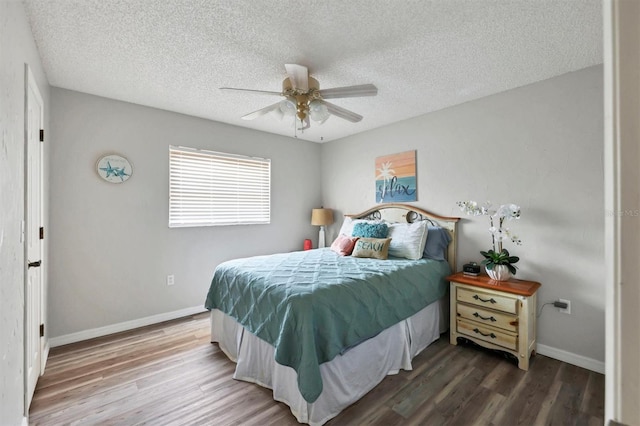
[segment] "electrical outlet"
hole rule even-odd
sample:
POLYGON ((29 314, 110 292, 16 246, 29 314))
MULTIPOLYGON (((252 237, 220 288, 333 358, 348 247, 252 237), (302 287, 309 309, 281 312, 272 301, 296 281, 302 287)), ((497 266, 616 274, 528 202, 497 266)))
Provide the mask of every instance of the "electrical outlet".
POLYGON ((557 300, 560 302, 562 302, 567 304, 567 306, 565 309, 561 308, 558 308, 558 311, 562 313, 569 314, 571 314, 571 303, 569 300, 559 299, 557 300))
POLYGON ((174 275, 172 274, 168 275, 167 276, 167 285, 169 286, 173 286, 175 282, 174 279, 174 275))

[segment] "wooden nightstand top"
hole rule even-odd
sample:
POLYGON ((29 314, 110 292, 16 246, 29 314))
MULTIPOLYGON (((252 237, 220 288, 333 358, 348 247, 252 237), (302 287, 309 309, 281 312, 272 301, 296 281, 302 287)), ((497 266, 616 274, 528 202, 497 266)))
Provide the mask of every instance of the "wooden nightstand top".
POLYGON ((461 272, 446 277, 446 280, 464 284, 496 290, 529 297, 533 295, 541 285, 539 282, 515 279, 513 278, 508 281, 499 281, 493 280, 486 275, 472 276, 466 275, 461 272))

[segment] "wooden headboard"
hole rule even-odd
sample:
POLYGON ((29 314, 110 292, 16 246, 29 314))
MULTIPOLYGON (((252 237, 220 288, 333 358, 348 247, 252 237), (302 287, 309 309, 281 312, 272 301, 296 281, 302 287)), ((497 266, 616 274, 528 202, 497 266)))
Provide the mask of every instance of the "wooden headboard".
POLYGON ((358 214, 350 214, 345 216, 358 219, 383 220, 394 223, 411 223, 422 220, 426 220, 433 224, 441 227, 447 230, 451 237, 451 241, 448 247, 447 254, 447 260, 451 267, 452 272, 457 272, 456 265, 457 225, 460 218, 454 217, 444 217, 416 207, 411 205, 391 203, 378 205, 370 209, 358 214))

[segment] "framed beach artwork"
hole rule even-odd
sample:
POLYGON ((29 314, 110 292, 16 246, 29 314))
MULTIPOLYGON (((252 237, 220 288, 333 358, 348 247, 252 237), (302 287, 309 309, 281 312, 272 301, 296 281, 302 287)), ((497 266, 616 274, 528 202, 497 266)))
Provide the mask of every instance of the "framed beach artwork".
POLYGON ((376 203, 392 203, 417 201, 416 153, 416 150, 406 152, 377 157, 375 161, 375 167, 376 203))

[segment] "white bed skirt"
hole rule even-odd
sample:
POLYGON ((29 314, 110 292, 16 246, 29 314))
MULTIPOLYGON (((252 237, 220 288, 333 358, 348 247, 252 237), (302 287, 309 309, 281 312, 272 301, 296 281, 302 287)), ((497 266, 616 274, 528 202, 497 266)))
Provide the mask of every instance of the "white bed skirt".
POLYGON ((296 372, 292 368, 275 363, 273 346, 244 329, 237 321, 218 310, 211 310, 211 342, 217 342, 224 353, 237 364, 233 378, 254 383, 272 389, 274 399, 287 404, 299 422, 314 425, 322 425, 359 399, 381 382, 386 375, 397 374, 400 369, 412 370, 411 360, 448 329, 449 302, 447 296, 428 306, 411 317, 385 330, 373 338, 367 340, 320 366, 324 389, 316 401, 309 403, 302 397, 298 389, 296 372))

